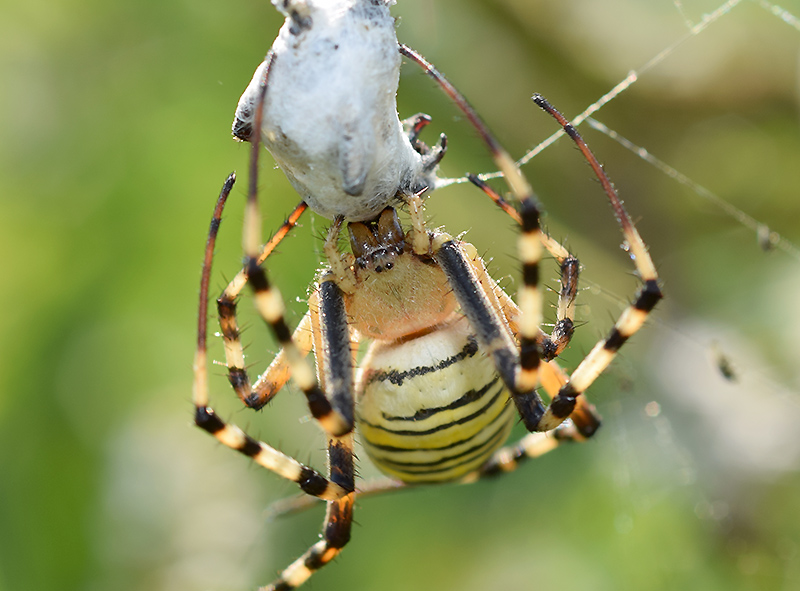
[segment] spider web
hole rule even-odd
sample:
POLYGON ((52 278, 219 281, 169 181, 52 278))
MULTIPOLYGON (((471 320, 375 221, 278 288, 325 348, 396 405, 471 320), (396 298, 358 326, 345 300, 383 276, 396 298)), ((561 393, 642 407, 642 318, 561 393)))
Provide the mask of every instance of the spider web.
MULTIPOLYGON (((772 229, 767 223, 757 220, 710 190, 698 183, 649 152, 646 148, 637 145, 601 122, 594 115, 638 82, 640 78, 673 55, 678 48, 691 39, 705 32, 715 23, 748 1, 754 2, 781 21, 800 33, 800 18, 781 7, 766 0, 728 0, 694 24, 688 16, 681 1, 674 0, 675 7, 684 19, 687 28, 687 32, 638 68, 633 70, 610 90, 570 120, 578 129, 584 122, 596 130, 606 135, 666 175, 690 189, 699 197, 708 201, 739 223, 755 233, 759 243, 765 250, 776 248, 800 262, 800 248, 772 229)), ((559 130, 530 150, 516 162, 523 167, 566 135, 563 130, 559 130)), ((502 173, 497 171, 479 175, 484 181, 502 177, 502 173)), ((442 186, 469 182, 465 176, 444 181, 442 186)))
MULTIPOLYGON (((718 5, 694 22, 690 16, 688 7, 680 0, 674 0, 673 5, 684 23, 686 31, 631 71, 610 89, 571 118, 572 123, 586 136, 587 127, 606 136, 653 168, 660 174, 687 189, 690 198, 709 205, 750 232, 757 239, 752 243, 765 252, 773 251, 790 261, 788 273, 797 273, 795 263, 800 262, 800 248, 791 240, 777 231, 767 219, 759 219, 731 202, 724 193, 715 192, 660 156, 657 149, 651 150, 635 142, 602 121, 601 111, 665 65, 689 42, 701 36, 711 34, 725 20, 748 17, 743 8, 749 5, 755 5, 774 18, 775 27, 787 27, 794 30, 800 39, 800 18, 785 8, 766 0, 729 0, 718 5)), ((759 376, 760 384, 782 395, 797 394, 800 384, 796 383, 797 376, 781 379, 770 369, 765 369, 760 362, 753 362, 746 353, 730 353, 737 347, 725 345, 730 339, 721 328, 717 334, 703 335, 686 329, 658 312, 651 322, 682 340, 701 357, 709 358, 723 376, 732 381, 739 377, 732 368, 746 369, 748 373, 759 376)), ((566 135, 559 129, 525 153, 518 161, 523 170, 559 142, 566 135)), ((597 281, 586 278, 583 283, 590 286, 591 291, 602 296, 621 310, 627 300, 597 281)), ((445 179, 441 185, 468 183, 467 177, 445 179)), ((488 172, 479 175, 484 181, 502 177, 501 172, 488 172)), ((779 224, 786 225, 786 220, 780 220, 779 224)))
MULTIPOLYGON (((694 197, 708 203, 728 217, 753 233, 760 248, 766 251, 775 250, 795 261, 800 263, 800 247, 774 229, 768 221, 760 220, 728 201, 724 195, 713 191, 661 158, 655 153, 629 139, 601 121, 597 115, 602 109, 628 91, 655 69, 669 60, 684 45, 691 40, 710 31, 724 18, 733 18, 746 4, 755 4, 776 19, 776 26, 788 26, 795 30, 800 37, 800 18, 785 8, 765 0, 728 0, 702 16, 699 21, 693 23, 682 0, 673 0, 674 7, 684 21, 687 31, 653 56, 642 65, 632 70, 608 91, 570 119, 577 128, 588 126, 610 138, 667 177, 687 188, 694 197)), ((562 130, 558 130, 529 150, 517 161, 519 166, 524 167, 553 146, 566 135, 562 130)), ((608 299, 622 306, 626 300, 598 284, 588 281, 593 291, 603 294, 608 299)), ((716 341, 712 341, 714 357, 720 365, 732 362, 721 351, 716 341)), ((795 387, 788 386, 762 374, 763 378, 779 391, 796 391, 795 387)), ((470 182, 465 176, 444 180, 443 186, 470 182)), ((705 349, 709 348, 708 343, 702 343, 694 336, 682 333, 682 337, 705 349)), ((503 174, 498 171, 477 175, 484 180, 501 178, 503 174)), ((654 322, 669 329, 669 324, 656 318, 654 322)), ((747 365, 746 360, 737 360, 733 365, 747 365)), ((682 332, 673 327, 673 332, 682 332)))

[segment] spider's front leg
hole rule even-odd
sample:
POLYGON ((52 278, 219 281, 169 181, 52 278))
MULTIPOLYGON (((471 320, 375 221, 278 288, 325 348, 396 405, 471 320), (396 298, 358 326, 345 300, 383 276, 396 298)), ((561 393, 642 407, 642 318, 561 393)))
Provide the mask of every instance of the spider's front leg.
MULTIPOLYGON (((625 310, 607 338, 600 341, 553 397, 550 404, 545 407, 535 390, 540 384, 539 369, 541 362, 540 346, 541 298, 538 286, 539 270, 543 242, 539 222, 539 211, 529 186, 511 158, 498 145, 493 144, 494 156, 521 205, 521 231, 518 250, 522 265, 523 283, 518 295, 520 313, 517 323, 519 350, 507 336, 495 298, 494 288, 480 279, 481 271, 459 243, 446 234, 440 234, 433 240, 433 254, 447 276, 462 309, 470 321, 479 341, 493 357, 498 371, 508 388, 528 431, 551 431, 574 413, 585 414, 578 398, 610 364, 619 349, 642 325, 646 317, 661 297, 655 268, 644 244, 599 164, 572 127, 564 121, 568 134, 576 140, 600 179, 614 208, 644 286, 631 306, 625 310)), ((592 417, 587 415, 588 424, 591 429, 592 417)))
MULTIPOLYGON (((522 300, 527 306, 520 306, 522 312, 518 325, 519 349, 515 342, 509 326, 505 323, 493 292, 484 289, 472 266, 470 257, 463 250, 460 243, 446 233, 437 233, 432 237, 431 248, 433 256, 445 274, 462 311, 468 319, 477 339, 481 346, 492 358, 498 373, 506 386, 525 426, 530 431, 537 431, 545 412, 545 407, 537 392, 539 368, 541 361, 536 342, 539 332, 538 318, 523 315, 526 308, 540 305, 536 283, 529 280, 537 278, 535 273, 530 271, 531 260, 523 260, 529 271, 524 274, 526 282, 521 291, 522 300)), ((528 237, 529 241, 539 245, 538 238, 528 237)))
MULTIPOLYGON (((289 480, 296 482, 305 493, 329 501, 321 540, 283 571, 277 580, 263 589, 272 590, 296 588, 338 554, 350 538, 354 497, 354 461, 352 433, 328 434, 328 478, 263 442, 253 439, 237 427, 221 420, 209 405, 206 366, 206 316, 208 300, 208 288, 215 241, 224 205, 234 180, 232 175, 224 187, 212 220, 202 275, 198 329, 198 346, 195 362, 194 404, 196 424, 225 445, 251 458, 258 464, 289 480)), ((309 312, 301 323, 314 345, 320 384, 312 374, 311 384, 304 387, 313 415, 319 407, 332 409, 322 417, 334 412, 352 422, 354 410, 353 393, 353 348, 342 293, 333 273, 328 272, 309 301, 309 312)), ((280 296, 271 288, 261 265, 257 262, 247 268, 248 281, 254 288, 259 310, 283 343, 283 351, 267 372, 272 378, 259 380, 280 388, 291 373, 295 376, 304 371, 301 364, 298 369, 297 355, 304 364, 304 351, 311 344, 298 346, 292 339, 283 317, 280 296), (274 310, 277 301, 281 310, 274 310)), ((234 315, 222 319, 223 332, 227 329, 226 350, 241 351, 234 315)), ((323 427, 330 423, 320 422, 323 427)))
MULTIPOLYGON (((411 241, 417 254, 431 254, 444 272, 464 314, 482 347, 491 357, 529 431, 545 431, 538 427, 549 412, 533 387, 526 391, 519 388, 524 379, 530 379, 537 387, 541 385, 553 400, 569 378, 554 361, 542 361, 537 354, 543 340, 538 324, 526 326, 525 319, 516 305, 499 287, 488 273, 474 246, 455 240, 447 234, 439 232, 428 233, 425 227, 422 199, 415 195, 407 198, 412 219, 411 241), (521 336, 527 329, 527 338, 521 336), (517 339, 522 344, 517 349, 517 339)), ((592 405, 584 398, 579 398, 570 414, 573 423, 562 426, 549 438, 540 433, 533 433, 514 445, 500 450, 482 467, 464 478, 466 482, 494 474, 514 470, 522 459, 537 457, 553 449, 563 441, 582 441, 592 436, 600 426, 600 419, 592 405)), ((536 235, 538 226, 534 218, 524 225, 523 243, 541 245, 540 237, 536 235)), ((523 286, 522 301, 537 302, 536 283, 523 286)), ((536 277, 536 272, 529 267, 523 275, 526 281, 536 277)), ((538 259, 529 255, 525 260, 527 265, 538 265, 538 259)))
MULTIPOLYGON (((430 255, 442 269, 463 313, 467 318, 482 349, 492 358, 498 374, 506 386, 528 431, 535 431, 545 413, 545 406, 536 391, 538 384, 538 368, 541 361, 537 345, 540 334, 538 318, 520 314, 517 329, 519 348, 508 322, 504 319, 493 281, 479 279, 472 257, 466 253, 465 248, 474 252, 474 247, 462 243, 443 232, 427 232, 423 204, 419 195, 406 196, 412 221, 411 242, 414 252, 420 255, 430 255)), ((529 246, 534 252, 523 252, 524 274, 525 284, 519 295, 528 308, 539 309, 541 304, 538 292, 538 258, 541 248, 538 233, 538 214, 534 223, 529 221, 523 224, 524 233, 521 239, 524 246, 529 246)))
POLYGON ((643 283, 634 300, 621 314, 606 338, 600 340, 570 376, 570 381, 563 386, 551 403, 550 409, 554 409, 550 417, 545 417, 549 425, 558 424, 575 409, 578 398, 612 362, 621 347, 641 328, 649 314, 663 297, 656 268, 646 246, 602 166, 574 127, 539 94, 532 96, 535 103, 556 119, 566 133, 575 143, 589 163, 607 195, 623 234, 626 249, 630 252, 636 271, 643 283))
POLYGON ((195 423, 225 445, 251 458, 258 464, 293 482, 297 483, 304 492, 323 499, 339 499, 353 490, 352 484, 345 478, 338 484, 264 442, 253 439, 236 426, 226 423, 219 418, 209 404, 207 372, 207 320, 208 292, 215 242, 225 203, 236 178, 231 174, 224 186, 213 215, 206 248, 201 283, 198 322, 198 341, 194 367, 193 401, 195 408, 195 423))
MULTIPOLYGON (((579 366, 546 409, 535 391, 538 384, 538 368, 542 358, 537 341, 541 319, 541 299, 538 287, 542 244, 553 254, 556 244, 539 228, 539 210, 531 188, 514 161, 494 137, 485 124, 459 91, 431 64, 411 48, 401 44, 399 48, 400 53, 422 67, 467 117, 486 145, 515 197, 521 205, 520 218, 522 229, 518 243, 518 251, 522 264, 523 285, 518 294, 518 301, 521 312, 519 322, 519 354, 510 347, 498 320, 499 312, 490 310, 491 294, 483 292, 466 259, 451 236, 439 235, 433 254, 444 270, 481 343, 494 358, 498 371, 509 389, 526 427, 532 431, 548 431, 557 427, 578 408, 578 398, 610 364, 619 349, 640 327, 662 296, 655 267, 639 234, 602 167, 573 126, 539 95, 534 95, 533 101, 554 117, 582 152, 600 181, 610 201, 637 270, 644 283, 633 304, 624 311, 607 338, 600 341, 579 366)), ((555 337, 565 345, 568 337, 555 337)))

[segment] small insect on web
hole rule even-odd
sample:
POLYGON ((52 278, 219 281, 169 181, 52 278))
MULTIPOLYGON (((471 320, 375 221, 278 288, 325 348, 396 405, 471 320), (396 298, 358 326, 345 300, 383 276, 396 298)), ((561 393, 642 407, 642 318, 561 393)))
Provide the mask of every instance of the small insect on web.
POLYGON ((541 455, 564 441, 582 441, 595 433, 601 421, 584 394, 661 298, 657 273, 644 244, 605 173, 576 130, 541 95, 533 101, 557 120, 588 160, 610 201, 644 286, 611 329, 568 376, 554 360, 571 339, 579 269, 578 260, 539 228, 540 209, 528 181, 461 94, 424 57, 397 41, 388 1, 360 0, 318 2, 285 0, 274 4, 287 16, 285 25, 240 102, 234 125, 234 135, 253 144, 243 235, 246 264, 217 300, 229 381, 246 407, 262 409, 291 378, 307 399, 309 410, 327 436, 329 470, 325 475, 220 419, 209 405, 206 365, 206 315, 213 250, 223 210, 235 179, 229 176, 216 206, 206 248, 201 287, 194 393, 195 423, 225 445, 299 486, 306 495, 328 501, 322 537, 265 589, 295 589, 338 554, 350 538, 356 489, 353 436, 356 429, 372 462, 397 486, 475 480, 515 469, 522 460, 541 455), (431 149, 417 137, 430 119, 420 114, 402 123, 397 117, 395 100, 401 55, 418 64, 461 109, 489 149, 519 205, 518 211, 478 178, 473 181, 518 223, 522 284, 515 302, 489 275, 474 246, 427 225, 423 198, 437 187, 436 169, 448 146, 444 137, 431 149), (307 208, 333 219, 323 246, 327 264, 318 272, 305 315, 293 333, 285 321, 283 299, 268 278, 263 264, 307 208), (262 138, 303 200, 273 238, 262 248, 257 197, 257 161, 262 138), (247 283, 253 289, 256 308, 281 345, 282 351, 253 385, 247 374, 236 315, 236 300, 247 283), (539 263, 545 249, 560 263, 562 274, 556 327, 550 335, 542 331, 539 263), (517 415, 531 434, 504 448, 517 415), (340 251, 338 239, 346 224, 351 251, 340 251), (402 226, 396 207, 408 208, 409 227, 402 226), (359 343, 370 344, 366 354, 354 368, 359 343), (313 350, 316 372, 305 359, 313 350), (550 403, 541 400, 539 387, 545 391, 550 403))

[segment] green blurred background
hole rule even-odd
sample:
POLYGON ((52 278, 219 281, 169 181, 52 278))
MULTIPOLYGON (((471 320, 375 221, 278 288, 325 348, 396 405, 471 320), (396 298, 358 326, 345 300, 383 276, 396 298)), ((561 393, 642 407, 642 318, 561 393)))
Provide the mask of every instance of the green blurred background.
MULTIPOLYGON (((229 127, 237 100, 282 22, 267 0, 132 2, 4 2, 0 24, 0 172, 3 216, 0 336, 0 590, 246 590, 265 583, 317 538, 322 507, 278 521, 267 521, 265 508, 296 490, 219 445, 191 425, 190 389, 199 275, 207 224, 221 183, 232 169, 245 170, 248 149, 230 139, 229 127)), ((466 487, 445 486, 365 500, 358 505, 353 540, 342 556, 309 583, 313 589, 665 589, 788 590, 800 588, 800 261, 796 250, 762 250, 753 231, 585 124, 582 130, 624 197, 661 271, 668 299, 591 392, 606 421, 593 442, 560 449, 510 476, 466 487), (734 380, 721 375, 720 355, 734 365, 734 380)), ((800 241, 800 130, 798 126, 800 29, 746 0, 698 36, 687 40, 596 117, 797 245, 800 241)), ((557 129, 528 99, 540 91, 567 115, 575 115, 688 31, 718 0, 561 0, 400 0, 398 37, 431 59, 465 93, 513 155, 521 155, 557 129)), ((562 139, 524 168, 547 209, 546 227, 577 254, 586 268, 579 318, 584 323, 563 364, 571 369, 617 316, 637 285, 606 200, 578 152, 562 139)), ((438 191, 429 201, 433 221, 467 237, 492 259, 492 272, 515 290, 514 226, 475 189, 463 184, 438 191)), ((294 391, 260 414, 240 409, 219 366, 212 366, 212 398, 223 416, 321 468, 323 440, 294 391)), ((418 68, 404 65, 398 103, 402 117, 424 110, 435 118, 424 140, 446 131, 450 140, 444 175, 494 170, 472 129, 418 68)), ((310 216, 270 262, 270 273, 290 302, 295 323, 319 257, 324 220, 310 216)), ((238 269, 245 182, 239 182, 223 225, 212 285, 215 294, 238 269)), ((267 157, 260 182, 266 233, 277 226, 298 199, 267 157)), ((241 307, 253 375, 265 367, 276 348, 245 299, 241 307)), ((212 358, 223 359, 220 339, 211 339, 212 358)), ((376 473, 364 457, 360 473, 367 479, 376 473)), ((800 1, 781 4, 800 16, 800 1)), ((544 274, 554 285, 555 263, 544 274)))

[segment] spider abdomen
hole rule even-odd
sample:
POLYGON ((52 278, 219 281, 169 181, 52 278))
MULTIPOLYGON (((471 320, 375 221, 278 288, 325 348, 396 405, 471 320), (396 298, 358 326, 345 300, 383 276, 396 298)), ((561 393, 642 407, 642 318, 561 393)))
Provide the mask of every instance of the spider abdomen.
POLYGON ((358 386, 357 414, 362 443, 374 463, 385 473, 406 482, 437 482, 455 479, 481 467, 506 440, 513 423, 514 408, 490 358, 481 351, 465 318, 461 317, 451 323, 423 336, 398 343, 375 342, 362 365, 364 370, 358 386))

